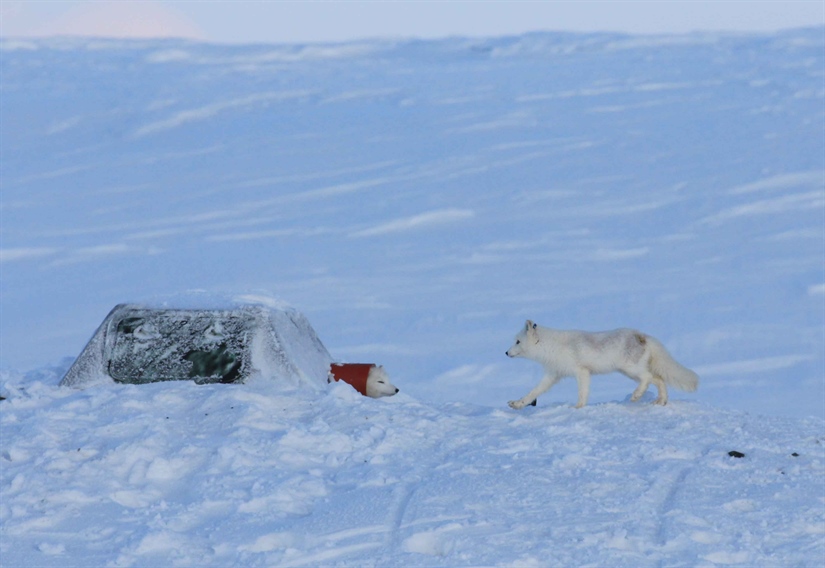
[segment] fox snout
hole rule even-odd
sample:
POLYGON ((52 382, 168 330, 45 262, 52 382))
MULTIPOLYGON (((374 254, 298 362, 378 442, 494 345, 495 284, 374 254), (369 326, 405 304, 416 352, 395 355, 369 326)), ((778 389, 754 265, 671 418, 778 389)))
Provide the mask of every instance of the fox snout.
POLYGON ((523 350, 519 343, 517 343, 504 352, 506 356, 512 358, 522 356, 523 350))

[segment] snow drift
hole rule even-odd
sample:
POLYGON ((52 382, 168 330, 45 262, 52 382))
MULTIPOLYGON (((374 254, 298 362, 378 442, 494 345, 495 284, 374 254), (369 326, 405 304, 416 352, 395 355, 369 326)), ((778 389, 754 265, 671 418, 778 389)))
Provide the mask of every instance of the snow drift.
POLYGON ((402 392, 391 398, 369 399, 341 382, 320 393, 277 381, 259 381, 244 385, 196 385, 188 381, 68 389, 55 387, 55 380, 6 376, 2 377, 9 399, 0 403, 3 447, 0 456, 0 553, 4 568, 86 566, 370 566, 374 567, 501 566, 818 566, 825 552, 825 503, 821 489, 825 468, 825 424, 821 421, 762 417, 679 400, 661 408, 645 402, 596 404, 577 411, 566 405, 542 405, 517 412, 471 405, 423 403, 402 392))

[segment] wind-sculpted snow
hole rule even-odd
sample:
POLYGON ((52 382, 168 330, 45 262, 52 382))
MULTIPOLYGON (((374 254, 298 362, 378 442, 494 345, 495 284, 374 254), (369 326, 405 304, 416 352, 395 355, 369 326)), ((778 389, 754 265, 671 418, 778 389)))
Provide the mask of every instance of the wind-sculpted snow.
POLYGON ((1 420, 3 435, 0 513, 2 566, 276 566, 711 566, 721 564, 756 566, 815 566, 825 553, 825 504, 821 490, 825 466, 825 424, 820 420, 770 419, 689 402, 676 402, 664 408, 623 402, 599 404, 578 411, 566 406, 541 406, 518 413, 466 404, 427 404, 401 394, 391 399, 367 400, 346 384, 336 384, 320 395, 259 382, 252 385, 202 385, 171 383, 72 390, 5 373, 1 420))
MULTIPOLYGON (((821 28, 769 34, 694 34, 672 37, 635 37, 612 34, 534 34, 508 38, 425 41, 366 41, 340 45, 222 46, 180 41, 2 40, 2 176, 0 368, 32 369, 78 353, 111 306, 194 289, 229 293, 263 289, 305 312, 335 359, 383 362, 402 389, 422 399, 499 404, 535 381, 540 371, 502 359, 513 329, 527 317, 553 327, 596 330, 630 326, 655 334, 687 365, 705 369, 698 400, 770 414, 825 416, 825 342, 822 259, 825 254, 825 153, 822 79, 825 61, 821 28), (479 382, 471 395, 438 378, 467 367, 495 369, 496 381, 479 382), (786 362, 760 367, 747 361, 786 362)), ((627 388, 612 379, 593 390, 603 403, 624 395, 627 388)))
POLYGON ((770 34, 696 34, 661 37, 548 33, 509 38, 363 42, 318 46, 222 46, 179 41, 1 40, 0 106, 0 396, 0 562, 5 566, 205 565, 274 566, 713 566, 820 566, 823 555, 822 449, 825 390, 825 89, 825 35, 817 28, 770 34), (284 390, 266 380, 243 386, 176 384, 59 389, 56 383, 114 304, 141 303, 187 291, 283 299, 304 313, 336 361, 382 363, 401 393, 390 400, 369 401, 344 384, 320 393, 284 390), (537 382, 540 366, 503 355, 527 318, 554 328, 596 330, 633 327, 660 338, 675 358, 701 375, 698 392, 674 396, 666 408, 624 402, 635 384, 616 375, 594 379, 589 406, 578 412, 557 403, 575 399, 575 381, 563 381, 534 407, 514 414, 504 404, 537 382))

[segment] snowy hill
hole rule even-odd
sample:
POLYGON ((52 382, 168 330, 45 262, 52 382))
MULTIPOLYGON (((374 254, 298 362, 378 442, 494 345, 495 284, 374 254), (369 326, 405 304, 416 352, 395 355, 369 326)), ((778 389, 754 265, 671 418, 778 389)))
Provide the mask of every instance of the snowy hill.
POLYGON ((0 58, 0 395, 0 554, 3 566, 175 565, 314 566, 460 566, 679 565, 818 566, 825 555, 825 495, 822 487, 825 428, 825 28, 764 35, 695 34, 675 37, 550 34, 483 40, 373 41, 336 45, 221 46, 177 41, 1 40, 0 58), (318 396, 265 382, 243 386, 175 384, 69 390, 55 385, 113 305, 125 302, 162 303, 183 293, 188 297, 247 294, 275 296, 302 311, 336 360, 383 363, 402 393, 393 399, 367 400, 341 384, 318 396), (677 360, 700 374, 697 394, 673 393, 666 408, 626 402, 634 384, 620 376, 594 378, 589 407, 574 412, 575 383, 563 381, 531 408, 515 413, 505 402, 525 394, 541 376, 537 365, 504 357, 512 338, 527 318, 553 328, 606 329, 633 326, 660 339, 677 360))

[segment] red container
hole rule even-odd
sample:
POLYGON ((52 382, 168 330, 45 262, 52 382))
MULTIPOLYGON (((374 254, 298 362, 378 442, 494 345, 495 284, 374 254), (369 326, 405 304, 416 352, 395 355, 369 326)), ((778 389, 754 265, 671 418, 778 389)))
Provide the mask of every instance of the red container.
POLYGON ((330 367, 328 375, 328 383, 342 380, 355 388, 362 395, 367 396, 366 387, 367 389, 367 381, 370 371, 377 365, 373 364, 353 363, 332 363, 330 367))

